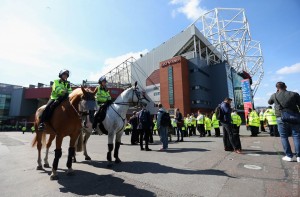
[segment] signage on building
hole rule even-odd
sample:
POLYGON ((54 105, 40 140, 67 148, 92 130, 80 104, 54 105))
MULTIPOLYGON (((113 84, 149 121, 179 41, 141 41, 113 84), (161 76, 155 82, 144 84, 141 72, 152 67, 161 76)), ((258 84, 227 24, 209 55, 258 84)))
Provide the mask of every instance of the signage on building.
POLYGON ((169 105, 174 105, 174 90, 173 75, 173 67, 169 67, 168 70, 168 82, 169 98, 169 105))
POLYGON ((244 106, 245 117, 247 117, 248 116, 249 108, 253 109, 252 102, 252 96, 250 83, 249 79, 246 79, 241 81, 242 85, 243 98, 244 106))
POLYGON ((165 67, 173 64, 178 63, 181 61, 179 57, 178 59, 174 59, 163 62, 161 67, 165 67))

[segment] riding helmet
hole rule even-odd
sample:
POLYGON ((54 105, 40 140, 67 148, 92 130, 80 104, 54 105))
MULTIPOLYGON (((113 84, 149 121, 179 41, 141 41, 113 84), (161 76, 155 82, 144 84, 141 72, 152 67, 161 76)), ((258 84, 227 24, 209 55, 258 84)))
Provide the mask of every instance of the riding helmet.
POLYGON ((107 77, 103 76, 99 78, 98 82, 99 84, 103 81, 107 82, 106 78, 107 77))
POLYGON ((61 78, 63 74, 67 74, 68 78, 69 76, 69 70, 63 69, 65 70, 61 70, 59 74, 59 78, 61 78))

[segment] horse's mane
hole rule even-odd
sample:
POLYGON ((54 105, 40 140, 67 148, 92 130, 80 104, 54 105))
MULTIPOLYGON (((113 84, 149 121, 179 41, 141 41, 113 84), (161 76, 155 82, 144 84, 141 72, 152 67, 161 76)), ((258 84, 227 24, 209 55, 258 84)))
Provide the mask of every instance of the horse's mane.
POLYGON ((72 100, 74 97, 81 96, 83 93, 81 89, 82 88, 75 88, 77 89, 73 90, 69 96, 70 99, 72 100))

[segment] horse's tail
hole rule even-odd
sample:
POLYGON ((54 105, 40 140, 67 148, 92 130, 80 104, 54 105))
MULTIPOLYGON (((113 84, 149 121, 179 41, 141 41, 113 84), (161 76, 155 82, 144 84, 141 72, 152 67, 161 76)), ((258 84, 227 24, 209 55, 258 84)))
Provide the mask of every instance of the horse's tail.
POLYGON ((31 147, 35 147, 37 143, 37 133, 36 133, 31 145, 33 146, 31 147))
POLYGON ((32 147, 35 147, 36 146, 38 142, 37 137, 38 135, 42 135, 41 141, 42 147, 43 149, 46 145, 46 132, 43 132, 37 131, 35 136, 32 142, 32 147), (38 133, 39 132, 41 133, 38 133))
POLYGON ((83 131, 81 130, 77 140, 76 151, 76 152, 80 152, 83 151, 83 131))

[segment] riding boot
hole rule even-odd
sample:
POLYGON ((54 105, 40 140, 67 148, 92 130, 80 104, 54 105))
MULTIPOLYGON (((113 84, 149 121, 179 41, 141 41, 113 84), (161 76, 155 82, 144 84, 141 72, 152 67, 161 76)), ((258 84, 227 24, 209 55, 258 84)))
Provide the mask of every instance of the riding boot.
POLYGON ((55 156, 52 166, 55 171, 57 171, 59 159, 61 158, 62 154, 62 149, 55 149, 54 152, 55 152, 55 156))
POLYGON ((120 160, 118 154, 119 156, 119 150, 121 143, 120 142, 116 142, 115 144, 114 157, 116 160, 115 161, 116 163, 120 163, 122 161, 120 160))
POLYGON ((110 163, 112 160, 111 153, 113 149, 113 144, 108 144, 108 150, 107 155, 107 159, 110 163))
POLYGON ((75 155, 75 147, 69 147, 68 153, 67 166, 69 168, 73 167, 72 166, 72 159, 75 155))
POLYGON ((44 131, 45 127, 45 126, 44 122, 41 122, 38 127, 38 131, 44 131))

